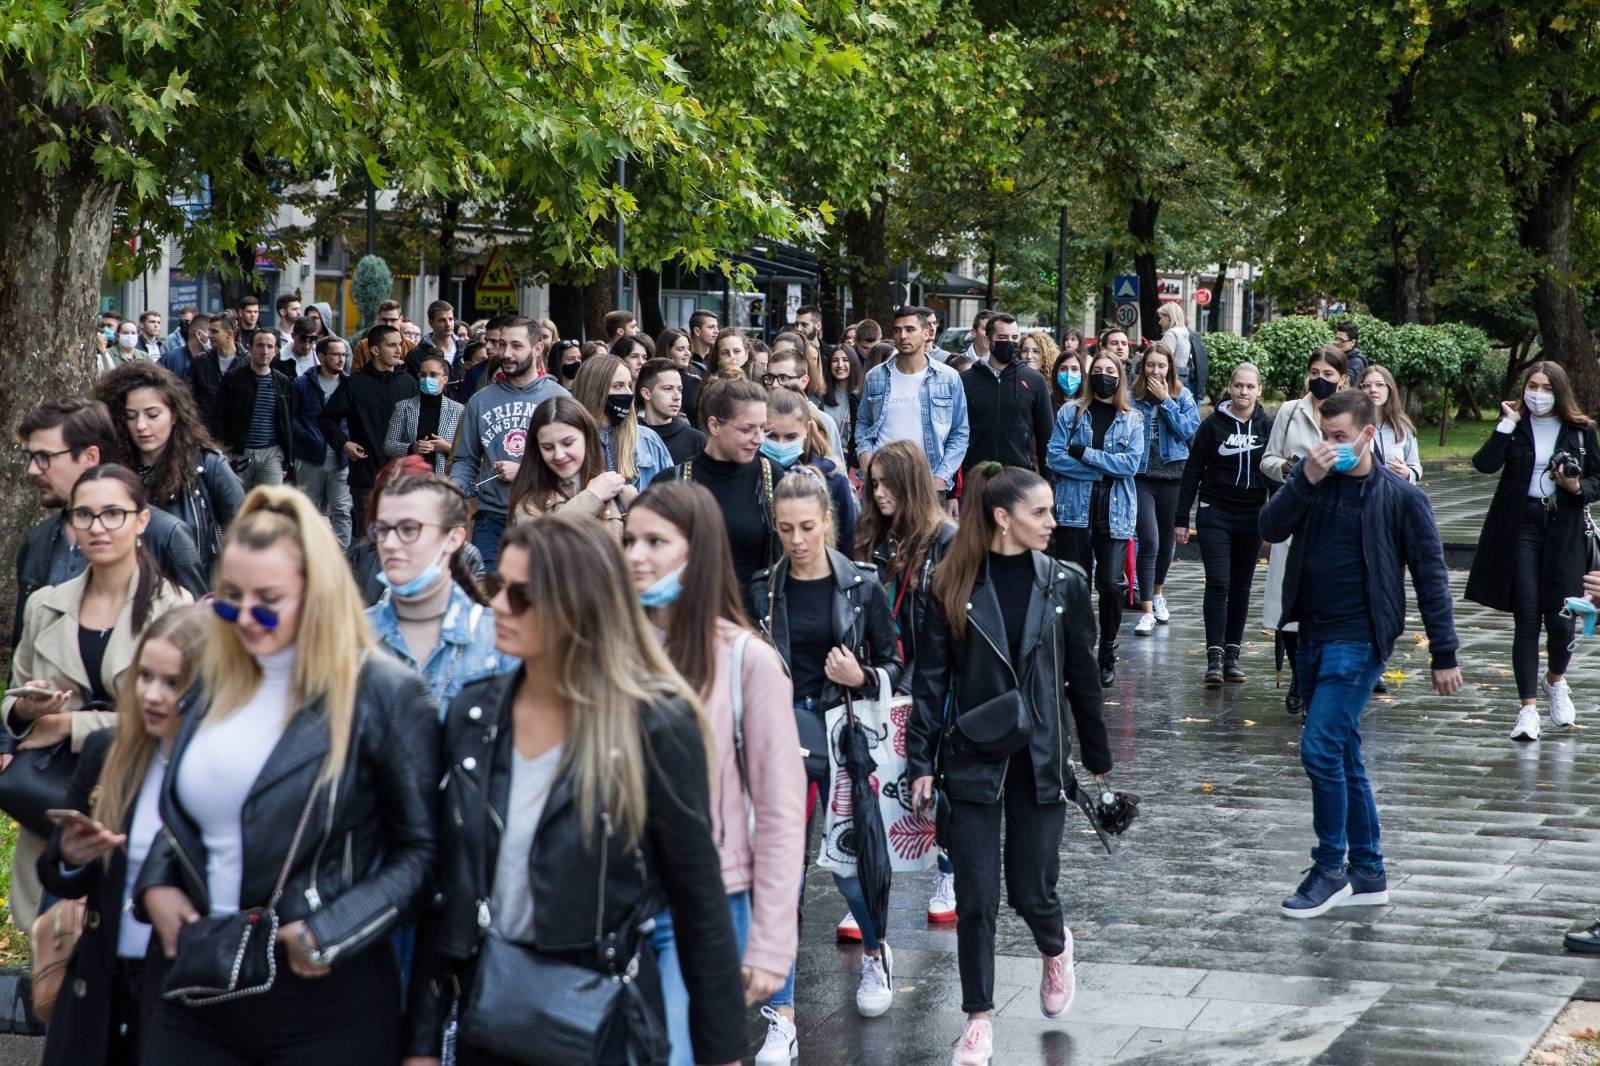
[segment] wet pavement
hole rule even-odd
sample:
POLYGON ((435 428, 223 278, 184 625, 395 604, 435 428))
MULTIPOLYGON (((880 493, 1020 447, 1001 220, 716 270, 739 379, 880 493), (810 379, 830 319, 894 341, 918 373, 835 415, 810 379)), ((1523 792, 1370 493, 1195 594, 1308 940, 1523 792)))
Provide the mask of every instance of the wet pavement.
MULTIPOLYGON (((1143 796, 1141 817, 1115 856, 1107 857, 1081 823, 1069 820, 1060 886, 1076 938, 1080 992, 1068 1015, 1052 1023, 1038 1009, 1039 958, 1022 921, 1002 908, 998 937, 996 1064, 1333 1064, 1517 1064, 1571 996, 1600 998, 1600 960, 1563 954, 1560 935, 1600 914, 1600 789, 1589 731, 1600 731, 1600 712, 1583 685, 1596 669, 1595 642, 1580 647, 1572 669, 1580 718, 1572 731, 1546 726, 1542 741, 1522 746, 1507 739, 1517 703, 1509 671, 1509 618, 1459 602, 1465 573, 1452 574, 1467 689, 1448 700, 1433 695, 1414 608, 1392 662, 1391 695, 1374 698, 1363 721, 1364 747, 1382 818, 1391 900, 1388 906, 1338 909, 1310 922, 1282 919, 1277 905, 1297 884, 1311 845, 1309 789, 1299 762, 1297 720, 1286 715, 1273 680, 1272 644, 1259 635, 1260 569, 1245 659, 1250 683, 1208 691, 1202 684, 1201 567, 1179 559, 1167 583, 1173 623, 1138 639, 1125 624, 1120 680, 1106 696, 1117 786, 1143 796)), ((896 878, 889 940, 896 950, 895 1005, 883 1019, 857 1018, 852 1004, 860 951, 835 945, 832 926, 844 909, 826 873, 809 878, 797 1000, 802 1063, 944 1064, 962 1029, 953 928, 930 928, 923 914, 932 874, 896 878)))

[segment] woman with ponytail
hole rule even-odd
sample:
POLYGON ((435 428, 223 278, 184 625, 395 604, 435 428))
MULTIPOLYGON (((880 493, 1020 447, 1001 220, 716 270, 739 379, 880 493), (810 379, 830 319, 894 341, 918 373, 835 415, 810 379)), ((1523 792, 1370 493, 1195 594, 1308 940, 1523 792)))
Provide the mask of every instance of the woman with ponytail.
POLYGON ((1087 577, 1080 568, 1045 555, 1055 525, 1051 487, 1035 472, 990 462, 970 472, 956 541, 934 576, 931 611, 922 632, 913 687, 914 709, 907 731, 907 772, 916 809, 934 805, 936 788, 948 802, 948 847, 955 870, 958 961, 967 1026, 952 1059, 953 1066, 988 1066, 993 1049, 994 957, 1003 835, 1009 902, 1028 925, 1042 958, 1041 1011, 1049 1019, 1066 1011, 1075 993, 1072 941, 1056 891, 1070 767, 1062 693, 1064 688, 1086 765, 1104 792, 1111 762, 1103 720, 1087 577))

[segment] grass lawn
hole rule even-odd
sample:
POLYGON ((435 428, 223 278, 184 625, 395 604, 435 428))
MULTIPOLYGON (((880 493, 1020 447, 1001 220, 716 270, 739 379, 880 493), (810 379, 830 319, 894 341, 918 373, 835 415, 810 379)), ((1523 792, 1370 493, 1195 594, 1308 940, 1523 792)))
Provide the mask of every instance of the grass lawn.
POLYGON ((1473 455, 1492 431, 1497 418, 1474 422, 1452 422, 1445 436, 1445 443, 1441 446, 1439 442, 1439 430, 1437 424, 1420 427, 1418 434, 1420 457, 1423 463, 1446 461, 1466 461, 1473 455))
POLYGON ((25 932, 11 924, 9 905, 11 886, 12 862, 18 831, 17 822, 0 813, 0 966, 26 966, 30 964, 31 958, 25 932))

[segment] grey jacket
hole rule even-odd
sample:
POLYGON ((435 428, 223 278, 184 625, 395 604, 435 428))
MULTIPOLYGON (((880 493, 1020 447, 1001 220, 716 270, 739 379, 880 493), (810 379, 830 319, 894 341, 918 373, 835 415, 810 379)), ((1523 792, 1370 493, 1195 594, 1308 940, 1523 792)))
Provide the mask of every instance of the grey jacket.
POLYGON ((476 497, 482 510, 504 514, 508 511, 510 482, 493 476, 492 464, 503 459, 521 463, 528 449, 528 426, 534 410, 542 401, 571 394, 553 378, 543 374, 521 389, 502 381, 492 381, 478 390, 469 400, 462 416, 450 467, 450 477, 469 496, 476 497))
MULTIPOLYGON (((417 438, 420 414, 421 396, 416 396, 398 402, 391 415, 384 443, 385 454, 390 460, 407 455, 417 438)), ((464 406, 446 397, 441 397, 438 437, 455 443, 464 406)), ((432 457, 435 473, 443 475, 447 474, 447 460, 443 453, 435 453, 432 457)))

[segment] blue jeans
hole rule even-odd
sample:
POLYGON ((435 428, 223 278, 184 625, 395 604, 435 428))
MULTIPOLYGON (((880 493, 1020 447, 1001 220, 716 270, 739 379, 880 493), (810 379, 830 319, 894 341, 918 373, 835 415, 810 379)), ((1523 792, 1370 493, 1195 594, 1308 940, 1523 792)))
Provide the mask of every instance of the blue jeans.
POLYGON ((1302 635, 1298 651, 1299 687, 1305 702, 1305 719, 1301 742, 1301 760, 1312 786, 1314 828, 1318 842, 1310 855, 1318 869, 1342 873, 1348 851, 1350 865, 1372 873, 1383 871, 1378 813, 1361 756, 1359 720, 1384 664, 1371 644, 1307 639, 1302 635))
MULTIPOLYGON (((667 911, 658 916, 651 942, 657 953, 660 983, 671 1051, 669 1066, 694 1066, 695 1062, 691 1041, 689 1018, 689 997, 679 962, 671 913, 667 911)), ((747 890, 727 896, 738 949, 742 957, 747 942, 751 921, 751 897, 747 890)))
POLYGON ((502 512, 497 512, 480 509, 475 516, 472 537, 472 542, 478 549, 483 559, 486 573, 492 573, 495 569, 498 559, 499 546, 507 525, 507 515, 502 512))
MULTIPOLYGON (((863 891, 858 878, 849 878, 834 874, 833 879, 851 914, 855 918, 861 932, 863 949, 868 952, 880 951, 879 936, 872 923, 863 891)), ((774 1008, 792 1008, 794 1003, 797 960, 792 965, 783 985, 770 999, 769 1005, 774 1008)), ((802 880, 802 898, 804 891, 804 884, 802 880)))

